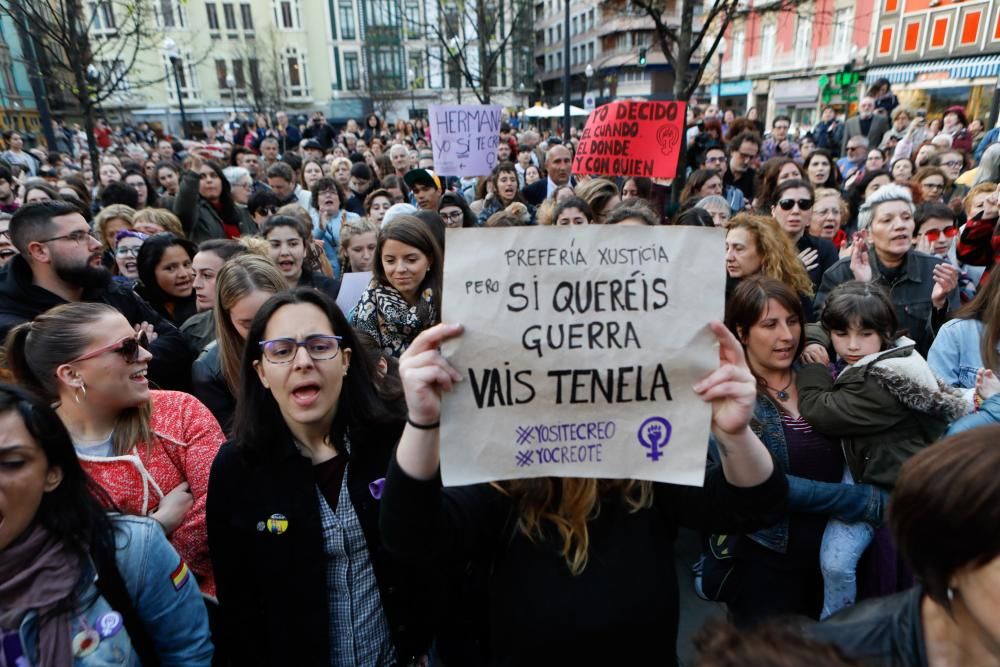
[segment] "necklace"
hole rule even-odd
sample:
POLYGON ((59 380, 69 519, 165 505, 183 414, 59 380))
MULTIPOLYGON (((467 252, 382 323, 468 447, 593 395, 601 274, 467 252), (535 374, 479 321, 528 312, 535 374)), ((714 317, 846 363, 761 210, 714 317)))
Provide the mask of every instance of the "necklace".
POLYGON ((790 373, 790 378, 787 384, 783 388, 779 389, 772 387, 765 381, 764 382, 765 387, 770 390, 775 392, 775 395, 778 400, 782 402, 788 401, 790 397, 787 391, 794 379, 794 374, 790 373))

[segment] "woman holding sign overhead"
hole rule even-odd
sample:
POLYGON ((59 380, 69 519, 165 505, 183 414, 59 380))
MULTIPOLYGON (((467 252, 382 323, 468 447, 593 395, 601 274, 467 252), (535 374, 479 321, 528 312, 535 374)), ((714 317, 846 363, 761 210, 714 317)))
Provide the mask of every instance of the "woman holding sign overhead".
POLYGON ((442 489, 438 475, 441 398, 462 377, 436 350, 444 340, 461 335, 461 326, 442 324, 419 335, 399 363, 408 407, 408 422, 387 476, 380 517, 383 540, 391 553, 415 563, 439 563, 446 558, 464 557, 484 566, 488 574, 488 621, 493 639, 491 664, 677 664, 678 591, 672 551, 678 525, 706 529, 739 530, 766 525, 770 513, 781 508, 787 484, 762 443, 749 428, 756 390, 739 343, 718 321, 711 328, 720 343, 720 367, 693 387, 705 401, 712 403, 712 431, 722 453, 721 467, 709 467, 703 489, 632 480, 543 478, 442 489))

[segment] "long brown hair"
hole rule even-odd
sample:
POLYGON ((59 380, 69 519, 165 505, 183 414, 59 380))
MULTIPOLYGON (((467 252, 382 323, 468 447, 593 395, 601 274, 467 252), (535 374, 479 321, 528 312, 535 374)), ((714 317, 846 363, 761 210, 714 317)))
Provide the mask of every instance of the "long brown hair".
POLYGON ((245 344, 243 337, 237 332, 231 320, 230 311, 239 300, 257 290, 265 291, 275 294, 287 288, 287 282, 273 262, 268 258, 248 254, 235 257, 224 264, 217 277, 216 284, 216 297, 214 301, 213 312, 221 371, 229 389, 234 395, 239 391, 240 366, 245 344))
POLYGON ((990 276, 985 285, 980 285, 972 301, 966 304, 955 314, 955 318, 979 320, 983 325, 983 330, 980 336, 980 352, 984 367, 1000 373, 1000 355, 997 351, 997 347, 1000 342, 1000 276, 990 276))
MULTIPOLYGON (((52 403, 60 401, 60 383, 56 376, 56 368, 82 355, 91 341, 95 325, 106 316, 120 313, 104 303, 64 303, 40 315, 32 322, 23 323, 10 331, 6 340, 7 362, 18 383, 30 389, 52 403)), ((124 410, 118 415, 113 432, 112 450, 116 456, 124 455, 139 443, 151 444, 153 435, 151 427, 151 400, 124 410)))
MULTIPOLYGON (((726 304, 725 315, 725 323, 727 327, 745 348, 752 327, 760 321, 767 312, 770 301, 774 300, 789 312, 797 317, 802 328, 793 358, 797 360, 805 347, 805 315, 801 300, 787 283, 760 275, 755 275, 743 280, 736 288, 726 304)), ((750 369, 762 390, 766 383, 749 362, 750 369)))
POLYGON ((602 499, 617 496, 631 513, 653 506, 653 489, 651 481, 571 478, 538 478, 508 481, 494 486, 513 499, 518 508, 517 529, 534 543, 545 540, 545 525, 550 524, 556 528, 561 544, 560 553, 573 575, 579 575, 586 567, 589 556, 589 537, 588 522, 599 515, 602 499))

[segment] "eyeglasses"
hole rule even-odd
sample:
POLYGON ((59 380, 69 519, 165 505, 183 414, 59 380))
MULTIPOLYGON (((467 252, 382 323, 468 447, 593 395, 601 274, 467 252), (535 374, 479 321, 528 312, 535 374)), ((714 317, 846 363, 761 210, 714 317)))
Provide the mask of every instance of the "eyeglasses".
POLYGON ((305 347, 310 358, 317 361, 333 359, 340 350, 341 336, 321 335, 310 335, 303 342, 290 338, 281 338, 263 341, 259 343, 266 361, 276 364, 286 364, 291 362, 296 355, 299 347, 305 347))
POLYGON ((785 211, 791 211, 796 204, 797 204, 800 210, 805 211, 810 210, 813 205, 813 200, 809 199, 782 199, 778 201, 778 206, 785 211))
POLYGON ((824 209, 816 209, 813 213, 818 217, 822 217, 833 216, 840 217, 842 211, 838 208, 826 208, 824 209))
POLYGON ((5 238, 5 237, 9 240, 11 240, 10 232, 8 228, 7 230, 0 230, 0 239, 5 238))
POLYGON ((941 162, 940 165, 945 167, 954 168, 959 168, 963 166, 965 162, 956 160, 954 161, 941 162))
POLYGON ((127 246, 119 245, 116 249, 116 256, 137 256, 139 252, 141 246, 127 246))
POLYGON ((949 239, 953 238, 959 234, 959 227, 952 226, 944 229, 935 229, 929 230, 924 234, 928 242, 935 242, 940 238, 942 234, 949 239))
POLYGON ((61 240, 68 240, 78 244, 83 241, 91 239, 98 240, 96 236, 90 231, 78 230, 68 234, 41 240, 42 243, 46 243, 61 240))
POLYGON ((451 220, 452 221, 461 220, 465 214, 460 210, 447 213, 443 211, 439 212, 443 220, 447 221, 451 220))
POLYGON ((120 354, 126 363, 132 364, 138 361, 140 349, 148 349, 149 343, 148 338, 145 332, 141 332, 137 335, 127 337, 112 344, 98 349, 72 360, 70 363, 76 363, 94 358, 108 352, 114 352, 120 354))
POLYGON ((256 210, 255 215, 259 214, 262 215, 275 215, 278 211, 278 207, 274 206, 266 207, 261 207, 256 210))
MULTIPOLYGON (((705 164, 718 163, 724 163, 726 159, 725 156, 718 156, 714 157, 709 157, 705 159, 705 164)), ((748 158, 751 159, 753 158, 748 158)))

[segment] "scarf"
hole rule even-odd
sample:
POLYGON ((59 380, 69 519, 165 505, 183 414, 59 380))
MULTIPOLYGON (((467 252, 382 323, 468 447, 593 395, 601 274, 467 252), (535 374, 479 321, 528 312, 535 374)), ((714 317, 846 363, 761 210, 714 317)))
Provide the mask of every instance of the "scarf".
POLYGON ((356 320, 361 330, 372 335, 386 353, 398 359, 416 336, 425 329, 435 324, 438 320, 433 301, 433 290, 429 288, 423 291, 416 305, 411 306, 399 291, 389 285, 383 285, 374 278, 356 308, 356 320))
POLYGON ((39 615, 39 667, 60 667, 73 664, 71 641, 71 621, 74 609, 72 604, 65 604, 76 588, 82 573, 81 559, 65 542, 61 541, 36 521, 18 541, 0 553, 0 615, 22 617, 29 611, 37 611, 39 615))

